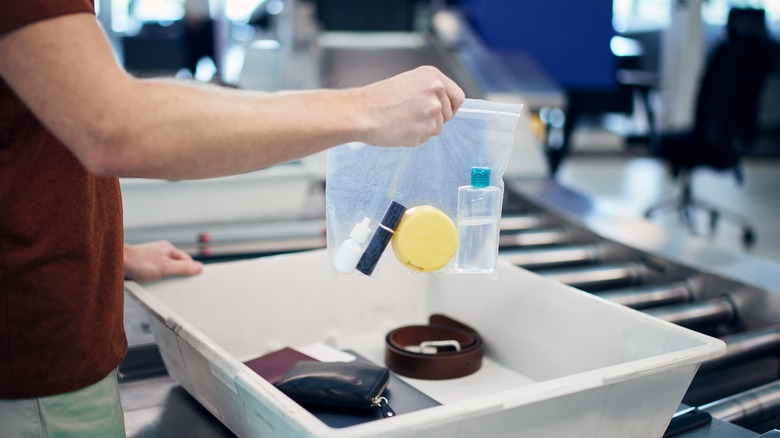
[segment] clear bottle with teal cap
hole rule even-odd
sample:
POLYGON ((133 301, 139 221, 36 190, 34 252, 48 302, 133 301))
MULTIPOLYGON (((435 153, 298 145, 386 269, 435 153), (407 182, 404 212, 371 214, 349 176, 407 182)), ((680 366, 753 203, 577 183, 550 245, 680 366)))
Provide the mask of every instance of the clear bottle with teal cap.
POLYGON ((471 167, 471 184, 459 187, 458 192, 458 203, 457 220, 459 239, 457 262, 457 272, 472 273, 491 273, 495 271, 498 252, 499 224, 503 194, 501 188, 490 184, 491 176, 491 169, 487 167, 471 167))

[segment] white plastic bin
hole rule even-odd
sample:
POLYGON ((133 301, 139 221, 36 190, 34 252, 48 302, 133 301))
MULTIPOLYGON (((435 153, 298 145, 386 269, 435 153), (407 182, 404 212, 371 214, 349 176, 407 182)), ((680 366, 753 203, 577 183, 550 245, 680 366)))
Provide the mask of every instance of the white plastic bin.
POLYGON ((179 383, 237 435, 249 437, 520 437, 661 437, 701 362, 726 351, 721 341, 663 321, 554 282, 513 266, 500 263, 497 281, 483 276, 423 274, 381 280, 360 276, 335 276, 329 267, 326 251, 316 251, 208 266, 200 276, 144 285, 128 282, 126 288, 151 315, 153 329, 168 371, 179 383), (353 350, 381 365, 385 332, 403 325, 425 323, 430 313, 443 313, 478 329, 486 342, 486 357, 481 370, 463 378, 440 381, 404 379, 443 405, 340 429, 328 427, 241 363, 282 346, 301 346, 319 342, 353 350))

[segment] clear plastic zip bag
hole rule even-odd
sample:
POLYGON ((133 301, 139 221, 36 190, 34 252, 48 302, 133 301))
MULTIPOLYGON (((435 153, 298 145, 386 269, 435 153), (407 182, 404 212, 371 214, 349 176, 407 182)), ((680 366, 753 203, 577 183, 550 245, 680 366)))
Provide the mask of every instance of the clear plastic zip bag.
POLYGON ((360 143, 350 143, 329 149, 327 160, 326 195, 327 248, 334 271, 355 275, 368 275, 379 278, 406 275, 415 271, 448 273, 475 272, 492 275, 498 248, 498 225, 503 197, 503 177, 512 151, 514 135, 522 105, 504 104, 481 100, 467 99, 452 120, 445 124, 441 134, 416 147, 375 147, 360 143), (497 217, 466 217, 482 211, 497 217), (474 262, 483 266, 465 266, 474 262), (496 224, 484 224, 482 219, 496 224), (487 226, 471 227, 475 223, 487 226))

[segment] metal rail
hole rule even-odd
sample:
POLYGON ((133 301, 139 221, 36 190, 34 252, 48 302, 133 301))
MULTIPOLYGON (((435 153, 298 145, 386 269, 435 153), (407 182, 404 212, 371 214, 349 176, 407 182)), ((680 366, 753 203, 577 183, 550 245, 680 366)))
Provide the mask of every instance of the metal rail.
POLYGON ((687 282, 676 282, 671 284, 659 285, 643 286, 599 292, 595 294, 605 299, 639 310, 650 308, 684 303, 693 301, 693 292, 687 282))
POLYGON ((778 380, 722 399, 699 407, 700 411, 708 412, 712 417, 748 428, 773 419, 780 416, 780 380, 778 380))
POLYGON ((499 238, 499 245, 501 248, 516 247, 541 246, 546 245, 556 245, 569 243, 571 239, 568 233, 562 229, 532 229, 534 230, 506 232, 502 231, 499 238))
POLYGON ((499 226, 502 232, 521 231, 536 229, 545 226, 547 221, 541 215, 533 213, 519 213, 501 217, 499 226))
POLYGON ((638 263, 628 263, 620 265, 608 265, 562 269, 542 272, 545 277, 571 286, 585 290, 603 289, 609 287, 617 287, 630 285, 640 283, 644 275, 645 267, 638 263))
POLYGON ((774 354, 780 355, 780 325, 777 325, 758 330, 726 336, 721 338, 727 345, 726 353, 720 357, 709 360, 702 363, 699 370, 700 373, 711 371, 762 358, 774 354))
POLYGON ((679 305, 665 306, 645 311, 646 313, 664 320, 689 328, 701 327, 725 322, 729 322, 736 319, 736 310, 732 301, 727 296, 706 301, 679 305))
POLYGON ((512 249, 502 250, 499 254, 500 258, 513 264, 529 269, 536 269, 549 267, 562 266, 577 264, 587 264, 599 262, 601 258, 600 246, 596 245, 574 245, 572 246, 563 246, 551 248, 527 249, 512 249))

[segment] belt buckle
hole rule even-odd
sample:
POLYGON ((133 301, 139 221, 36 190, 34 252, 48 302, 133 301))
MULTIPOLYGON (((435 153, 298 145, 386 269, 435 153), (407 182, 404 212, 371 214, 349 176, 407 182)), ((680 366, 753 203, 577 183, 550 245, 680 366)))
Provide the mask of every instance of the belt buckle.
POLYGON ((452 340, 440 340, 424 341, 417 345, 412 345, 404 347, 405 350, 416 353, 433 355, 437 354, 440 348, 450 348, 457 352, 461 352, 461 344, 456 340, 450 339, 452 340))

